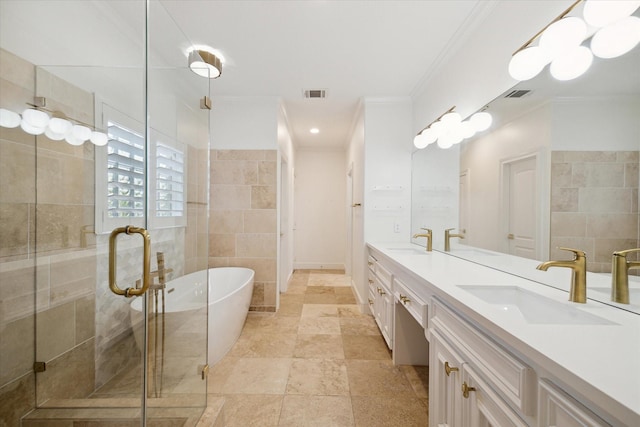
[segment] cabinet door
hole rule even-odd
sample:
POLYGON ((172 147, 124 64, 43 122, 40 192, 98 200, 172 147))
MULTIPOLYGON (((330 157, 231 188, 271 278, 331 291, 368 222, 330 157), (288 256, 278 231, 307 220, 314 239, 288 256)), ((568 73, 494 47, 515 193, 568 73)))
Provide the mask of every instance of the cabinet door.
POLYGON ((466 363, 462 368, 462 383, 459 392, 462 397, 462 425, 470 427, 526 427, 527 425, 487 383, 481 379, 473 369, 466 363))
POLYGON ((601 427, 610 425, 594 414, 587 408, 572 398, 566 393, 549 381, 541 380, 539 386, 539 409, 538 418, 540 427, 601 427))
POLYGON ((390 350, 393 346, 393 327, 394 315, 395 303, 393 295, 389 290, 383 290, 384 293, 381 295, 382 305, 382 334, 390 350))
POLYGON ((462 396, 460 392, 462 383, 460 379, 463 362, 461 357, 451 348, 437 332, 432 331, 431 336, 430 347, 429 406, 429 425, 437 427, 455 427, 462 426, 461 411, 462 396))

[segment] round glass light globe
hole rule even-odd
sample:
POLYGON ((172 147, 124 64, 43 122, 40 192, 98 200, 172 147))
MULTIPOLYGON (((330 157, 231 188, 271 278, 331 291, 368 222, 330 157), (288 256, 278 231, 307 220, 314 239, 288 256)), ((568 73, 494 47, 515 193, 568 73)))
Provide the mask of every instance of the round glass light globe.
POLYGON ((463 138, 466 139, 470 138, 474 136, 476 132, 476 130, 472 123, 468 120, 467 120, 461 123, 461 130, 463 138))
POLYGON ((431 124, 429 127, 434 133, 436 137, 436 139, 445 131, 444 126, 442 122, 438 121, 436 122, 431 124))
POLYGON ((603 27, 618 21, 631 15, 640 7, 640 0, 588 0, 584 6, 583 14, 586 22, 590 25, 596 27, 603 27))
POLYGON ((34 135, 40 135, 45 132, 46 127, 37 127, 32 125, 25 120, 23 119, 20 124, 20 126, 22 130, 29 134, 34 135))
POLYGON ((22 118, 23 122, 25 122, 29 125, 36 128, 42 128, 44 133, 44 129, 47 125, 50 119, 50 118, 45 112, 34 109, 25 109, 22 114, 22 118))
POLYGON ((66 135, 66 133, 59 133, 55 132, 49 127, 47 127, 44 133, 48 138, 54 141, 59 141, 64 139, 66 135))
POLYGON ((461 122, 462 118, 460 114, 455 112, 449 112, 441 117, 440 121, 445 125, 443 126, 450 126, 458 124, 461 122))
POLYGON ((487 130, 491 126, 492 122, 492 118, 491 114, 485 111, 486 112, 479 112, 474 114, 469 120, 473 127, 475 128, 476 132, 481 132, 487 130))
POLYGON ((453 139, 449 137, 443 135, 438 139, 437 143, 438 147, 442 148, 443 149, 447 149, 453 146, 454 144, 453 139))
POLYGON ((71 133, 75 139, 82 140, 83 142, 91 138, 91 129, 85 126, 81 125, 73 125, 71 133))
POLYGON ((413 144, 414 142, 414 146, 418 149, 423 149, 427 147, 428 143, 426 139, 422 134, 418 134, 414 139, 413 144))
POLYGON ((556 59, 551 63, 550 70, 552 76, 558 80, 565 81, 574 79, 585 73, 591 65, 593 61, 593 55, 590 49, 584 46, 579 46, 568 52, 563 56, 556 59))
POLYGON ((431 128, 426 128, 428 129, 423 130, 421 134, 425 139, 427 141, 427 145, 434 143, 437 140, 438 136, 435 131, 431 128))
POLYGON ((108 142, 108 137, 105 133, 99 132, 95 132, 95 131, 91 133, 90 141, 97 146, 103 146, 107 144, 108 142))
POLYGON ((19 114, 12 111, 6 109, 0 108, 0 126, 7 128, 15 128, 19 126, 21 122, 21 118, 19 114))
POLYGON ((549 60, 553 60, 580 45, 584 40, 587 34, 587 27, 585 22, 581 19, 577 17, 566 17, 550 25, 542 34, 540 38, 539 45, 543 52, 549 60))
POLYGON ((634 49, 636 45, 640 42, 640 18, 633 16, 629 16, 612 24, 600 29, 592 38, 590 46, 594 55, 601 58, 615 58, 623 55, 634 49))
POLYGON ((85 141, 74 136, 73 132, 68 134, 64 138, 67 143, 68 143, 74 146, 78 146, 82 145, 85 141))
POLYGON ((545 66, 549 62, 543 52, 539 47, 535 46, 520 51, 513 56, 509 64, 509 73, 515 80, 525 81, 537 76, 545 66))
POLYGON ((48 127, 52 132, 56 134, 60 134, 64 137, 72 128, 72 123, 65 119, 54 117, 49 120, 48 127))

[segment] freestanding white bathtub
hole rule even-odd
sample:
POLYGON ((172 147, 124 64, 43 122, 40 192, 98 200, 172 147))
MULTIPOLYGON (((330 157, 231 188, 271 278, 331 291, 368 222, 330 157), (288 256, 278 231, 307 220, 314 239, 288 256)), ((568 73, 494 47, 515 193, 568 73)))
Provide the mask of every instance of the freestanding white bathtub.
MULTIPOLYGON (((189 323, 198 325, 200 321, 198 317, 204 314, 204 295, 208 272, 208 354, 208 364, 212 366, 224 357, 238 339, 247 316, 252 296, 255 272, 251 269, 239 267, 220 267, 191 273, 167 282, 165 290, 165 328, 166 340, 165 347, 170 348, 173 342, 184 347, 184 336, 180 336, 181 331, 194 332, 189 323)), ((138 349, 143 347, 142 330, 141 326, 143 298, 137 298, 131 302, 130 316, 138 349)), ((152 310, 153 290, 148 291, 150 298, 149 311, 152 310)), ((152 314, 149 322, 153 322, 152 314)), ((162 303, 159 297, 160 308, 162 303)))

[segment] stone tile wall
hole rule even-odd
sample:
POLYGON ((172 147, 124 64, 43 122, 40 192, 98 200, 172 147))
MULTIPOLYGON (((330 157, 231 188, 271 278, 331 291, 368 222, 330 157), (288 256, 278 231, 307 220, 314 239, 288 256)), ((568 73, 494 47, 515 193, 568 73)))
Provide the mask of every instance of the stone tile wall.
POLYGON ((550 259, 567 258, 565 251, 560 251, 556 247, 566 247, 583 249, 587 254, 589 272, 610 272, 612 251, 634 248, 640 246, 638 199, 639 175, 639 151, 554 151, 551 157, 551 224, 550 259))
POLYGON ((232 266, 240 266, 254 269, 256 273, 254 291, 250 310, 263 311, 275 311, 277 290, 276 283, 277 249, 277 150, 211 150, 210 218, 209 229, 209 267, 232 266))

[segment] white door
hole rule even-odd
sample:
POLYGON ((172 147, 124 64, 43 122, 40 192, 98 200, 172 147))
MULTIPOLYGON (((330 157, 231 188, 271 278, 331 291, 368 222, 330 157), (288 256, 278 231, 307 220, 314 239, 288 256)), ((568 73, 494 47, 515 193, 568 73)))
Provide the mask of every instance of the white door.
POLYGON ((505 184, 508 190, 507 195, 508 199, 506 203, 509 228, 507 233, 508 243, 508 250, 510 254, 532 259, 536 259, 537 242, 536 237, 537 188, 536 165, 536 157, 533 156, 507 163, 504 177, 508 180, 505 184))

